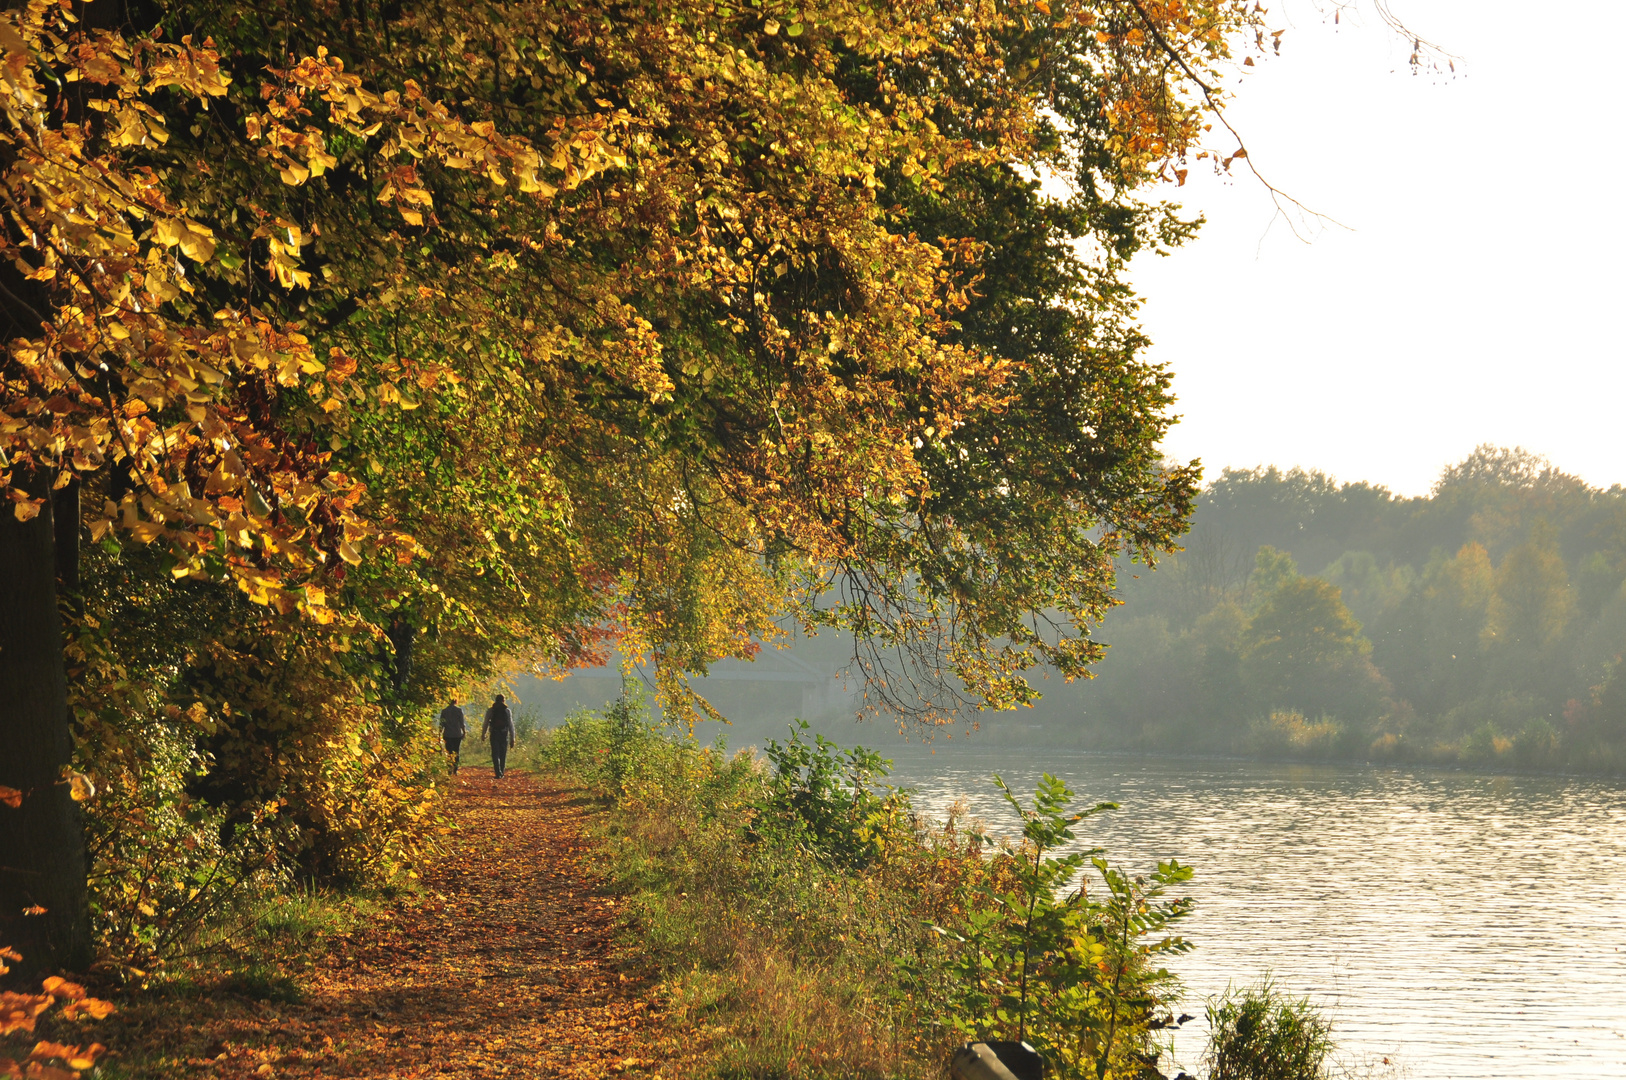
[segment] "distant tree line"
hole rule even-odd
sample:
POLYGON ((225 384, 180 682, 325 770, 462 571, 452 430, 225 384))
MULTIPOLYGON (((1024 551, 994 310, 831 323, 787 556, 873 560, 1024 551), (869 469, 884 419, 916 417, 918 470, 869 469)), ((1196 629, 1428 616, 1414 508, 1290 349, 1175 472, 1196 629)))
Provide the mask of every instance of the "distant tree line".
POLYGON ((1202 492, 1184 551, 1152 570, 1124 565, 1117 608, 1100 634, 1111 645, 1098 678, 1052 700, 1050 710, 1081 711, 1086 742, 1106 746, 1617 771, 1626 767, 1626 488, 1597 489, 1524 450, 1484 446, 1442 474, 1429 497, 1403 498, 1370 483, 1338 484, 1321 472, 1226 469, 1202 492))

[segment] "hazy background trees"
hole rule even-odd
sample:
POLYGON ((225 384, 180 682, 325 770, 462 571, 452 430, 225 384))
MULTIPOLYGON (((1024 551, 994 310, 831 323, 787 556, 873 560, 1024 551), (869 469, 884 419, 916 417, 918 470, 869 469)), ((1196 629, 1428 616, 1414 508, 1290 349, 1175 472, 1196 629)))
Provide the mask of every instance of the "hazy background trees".
MULTIPOLYGON (((981 716, 976 743, 1071 745, 1086 748, 1422 762, 1531 769, 1621 770, 1626 761, 1626 488, 1595 489, 1524 450, 1484 446, 1444 471, 1428 497, 1406 498, 1366 483, 1340 484, 1322 473, 1268 467, 1221 470, 1201 492, 1183 550, 1152 569, 1126 560, 1117 565, 1116 606, 1094 636, 1107 647, 1093 679, 1066 682, 1055 673, 1037 683, 1044 696, 1030 710, 981 716)), ((853 659, 852 643, 840 635, 823 634, 696 684, 733 723, 726 736, 737 746, 781 735, 789 718, 803 716, 834 737, 849 737, 860 684, 834 677, 853 659), (809 682, 767 674, 766 663, 807 669, 809 682), (817 675, 829 693, 813 695, 817 675)), ((605 703, 620 684, 573 678, 519 688, 525 701, 545 717, 605 703)), ((884 725, 864 730, 866 742, 892 743, 893 733, 884 725)), ((725 732, 707 723, 701 738, 725 732)))
POLYGON ((1365 483, 1339 484, 1319 472, 1227 469, 1214 478, 1200 497, 1185 551, 1150 573, 1126 565, 1119 581, 1120 606, 1100 632, 1110 647, 1094 681, 1053 690, 1037 710, 1048 739, 1080 740, 1088 745, 1443 761, 1503 762, 1531 767, 1618 769, 1626 760, 1626 591, 1626 489, 1595 489, 1524 450, 1484 446, 1443 473, 1428 498, 1405 498, 1365 483))

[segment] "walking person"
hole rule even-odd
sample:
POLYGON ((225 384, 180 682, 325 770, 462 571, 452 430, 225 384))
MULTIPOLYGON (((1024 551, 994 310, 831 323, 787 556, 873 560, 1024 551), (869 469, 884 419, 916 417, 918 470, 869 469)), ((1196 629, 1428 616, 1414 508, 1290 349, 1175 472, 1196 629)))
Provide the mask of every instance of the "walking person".
POLYGON ((498 694, 490 708, 486 711, 482 728, 481 739, 485 741, 489 733, 494 776, 499 779, 505 774, 506 758, 515 741, 515 731, 511 712, 502 695, 498 694))
POLYGON ((462 709, 454 702, 441 711, 439 718, 439 725, 447 751, 451 756, 450 773, 457 775, 460 760, 460 745, 466 734, 466 718, 462 709))

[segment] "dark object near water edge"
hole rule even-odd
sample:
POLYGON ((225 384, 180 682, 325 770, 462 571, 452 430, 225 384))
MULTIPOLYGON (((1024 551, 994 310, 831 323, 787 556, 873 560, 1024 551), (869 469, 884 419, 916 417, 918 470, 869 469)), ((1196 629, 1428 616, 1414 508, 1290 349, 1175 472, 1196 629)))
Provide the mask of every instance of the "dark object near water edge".
POLYGON ((1033 1048, 1024 1042, 1008 1041, 992 1041, 977 1043, 969 1043, 956 1051, 950 1063, 950 1074, 953 1080, 1044 1080, 1044 1061, 1033 1048))

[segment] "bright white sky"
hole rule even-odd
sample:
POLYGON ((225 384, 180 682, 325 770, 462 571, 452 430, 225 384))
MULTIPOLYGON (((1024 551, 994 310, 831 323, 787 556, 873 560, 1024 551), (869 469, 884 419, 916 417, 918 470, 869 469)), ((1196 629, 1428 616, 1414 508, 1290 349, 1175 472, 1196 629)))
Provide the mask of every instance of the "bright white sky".
POLYGON ((1247 73, 1229 115, 1273 184, 1353 228, 1327 228, 1307 246, 1276 220, 1268 194, 1236 162, 1234 180, 1220 182, 1195 162, 1185 188, 1165 190, 1209 219, 1197 240, 1169 258, 1138 258, 1133 269, 1156 359, 1172 365, 1182 419, 1164 446, 1174 459, 1201 458, 1210 476, 1224 466, 1295 465, 1323 469, 1344 481, 1370 480, 1404 494, 1425 494, 1441 470, 1483 442, 1525 446, 1598 486, 1626 483, 1626 347, 1623 343, 1623 164, 1619 48, 1626 35, 1626 5, 1615 0, 1560 0, 1536 5, 1495 0, 1390 0, 1397 17, 1459 57, 1457 77, 1410 74, 1407 50, 1368 8, 1336 27, 1307 0, 1289 0, 1270 11, 1272 26, 1287 27, 1281 54, 1247 73))

